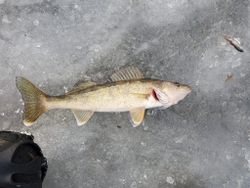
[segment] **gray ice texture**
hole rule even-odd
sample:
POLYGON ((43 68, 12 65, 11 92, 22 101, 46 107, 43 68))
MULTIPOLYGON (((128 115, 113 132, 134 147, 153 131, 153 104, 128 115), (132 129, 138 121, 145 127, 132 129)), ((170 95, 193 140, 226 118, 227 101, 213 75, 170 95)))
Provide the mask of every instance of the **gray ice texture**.
POLYGON ((49 169, 44 184, 44 188, 250 188, 250 24, 250 1, 244 0, 97 0, 0 0, 0 114, 1 130, 27 131, 32 133, 48 159, 49 169), (53 110, 43 115, 33 127, 25 127, 22 123, 23 103, 15 85, 15 76, 24 76, 51 95, 59 95, 70 89, 78 80, 90 80, 103 83, 114 70, 129 65, 137 66, 148 77, 176 81, 192 86, 193 90, 191 94, 177 105, 165 110, 155 109, 147 111, 144 124, 136 129, 131 126, 127 113, 96 113, 86 126, 78 127, 70 110, 53 110), (224 40, 225 33, 240 40, 244 53, 239 52, 224 40))

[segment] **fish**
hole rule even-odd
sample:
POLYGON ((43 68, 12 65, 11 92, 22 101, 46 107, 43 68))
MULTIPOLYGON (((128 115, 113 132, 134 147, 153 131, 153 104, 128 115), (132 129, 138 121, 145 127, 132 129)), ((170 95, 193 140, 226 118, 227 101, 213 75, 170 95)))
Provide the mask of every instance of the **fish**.
POLYGON ((33 125, 42 114, 53 109, 70 109, 73 113, 78 126, 82 126, 88 122, 95 112, 129 112, 132 125, 136 127, 143 123, 146 109, 161 107, 167 108, 178 103, 180 101, 184 99, 191 91, 191 87, 187 85, 174 82, 156 79, 145 78, 142 73, 137 67, 129 66, 130 67, 123 68, 113 73, 110 77, 110 81, 103 84, 98 84, 91 81, 82 81, 75 84, 71 91, 69 91, 62 95, 52 96, 45 93, 24 77, 16 77, 16 85, 22 96, 24 103, 23 123, 27 126, 33 125))
POLYGON ((228 44, 231 44, 236 50, 240 52, 244 52, 244 51, 240 45, 240 42, 236 39, 230 36, 224 35, 224 39, 230 43, 228 44))

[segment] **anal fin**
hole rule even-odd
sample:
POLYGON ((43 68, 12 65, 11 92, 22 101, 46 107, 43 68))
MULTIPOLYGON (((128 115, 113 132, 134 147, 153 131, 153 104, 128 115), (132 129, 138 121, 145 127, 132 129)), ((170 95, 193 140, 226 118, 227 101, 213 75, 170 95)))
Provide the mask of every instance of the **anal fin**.
POLYGON ((145 113, 145 108, 137 108, 130 110, 131 121, 133 125, 133 127, 137 127, 138 126, 143 122, 145 113))
POLYGON ((88 111, 76 110, 72 110, 73 113, 77 122, 77 125, 80 126, 81 126, 87 123, 90 118, 91 118, 94 113, 93 111, 88 111))

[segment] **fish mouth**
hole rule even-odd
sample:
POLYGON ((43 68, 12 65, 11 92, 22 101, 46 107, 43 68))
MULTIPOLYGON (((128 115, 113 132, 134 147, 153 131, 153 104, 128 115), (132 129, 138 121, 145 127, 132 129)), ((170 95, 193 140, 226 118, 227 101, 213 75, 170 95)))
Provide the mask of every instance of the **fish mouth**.
POLYGON ((192 92, 192 88, 189 86, 188 85, 188 90, 189 90, 188 94, 192 92))
POLYGON ((192 88, 191 87, 187 85, 183 85, 185 92, 188 94, 192 92, 192 88))

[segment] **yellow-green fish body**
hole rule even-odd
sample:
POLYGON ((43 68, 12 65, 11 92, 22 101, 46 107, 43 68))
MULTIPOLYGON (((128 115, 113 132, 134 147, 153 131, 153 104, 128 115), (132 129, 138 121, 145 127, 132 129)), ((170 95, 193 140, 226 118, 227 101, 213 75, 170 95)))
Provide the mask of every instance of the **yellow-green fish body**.
POLYGON ((89 110, 99 112, 117 112, 128 111, 133 108, 137 108, 141 107, 150 108, 161 106, 161 104, 156 100, 150 103, 149 98, 152 93, 152 89, 162 81, 156 80, 132 80, 130 81, 124 81, 116 82, 109 84, 99 85, 95 85, 85 89, 67 94, 63 96, 57 97, 53 97, 48 99, 48 105, 52 108, 65 108, 83 110, 89 110))
POLYGON ((185 97, 191 90, 189 86, 171 82, 152 79, 144 79, 141 73, 137 68, 130 67, 113 74, 111 77, 112 82, 100 85, 93 82, 83 82, 76 85, 73 90, 61 96, 48 96, 37 88, 30 82, 24 78, 20 77, 17 78, 17 86, 21 93, 25 102, 24 121, 24 125, 32 125, 41 114, 51 109, 71 109, 77 121, 77 125, 83 125, 90 119, 94 112, 118 112, 129 111, 133 125, 137 126, 142 123, 146 109, 164 106, 164 107, 168 107, 177 103, 185 97))

